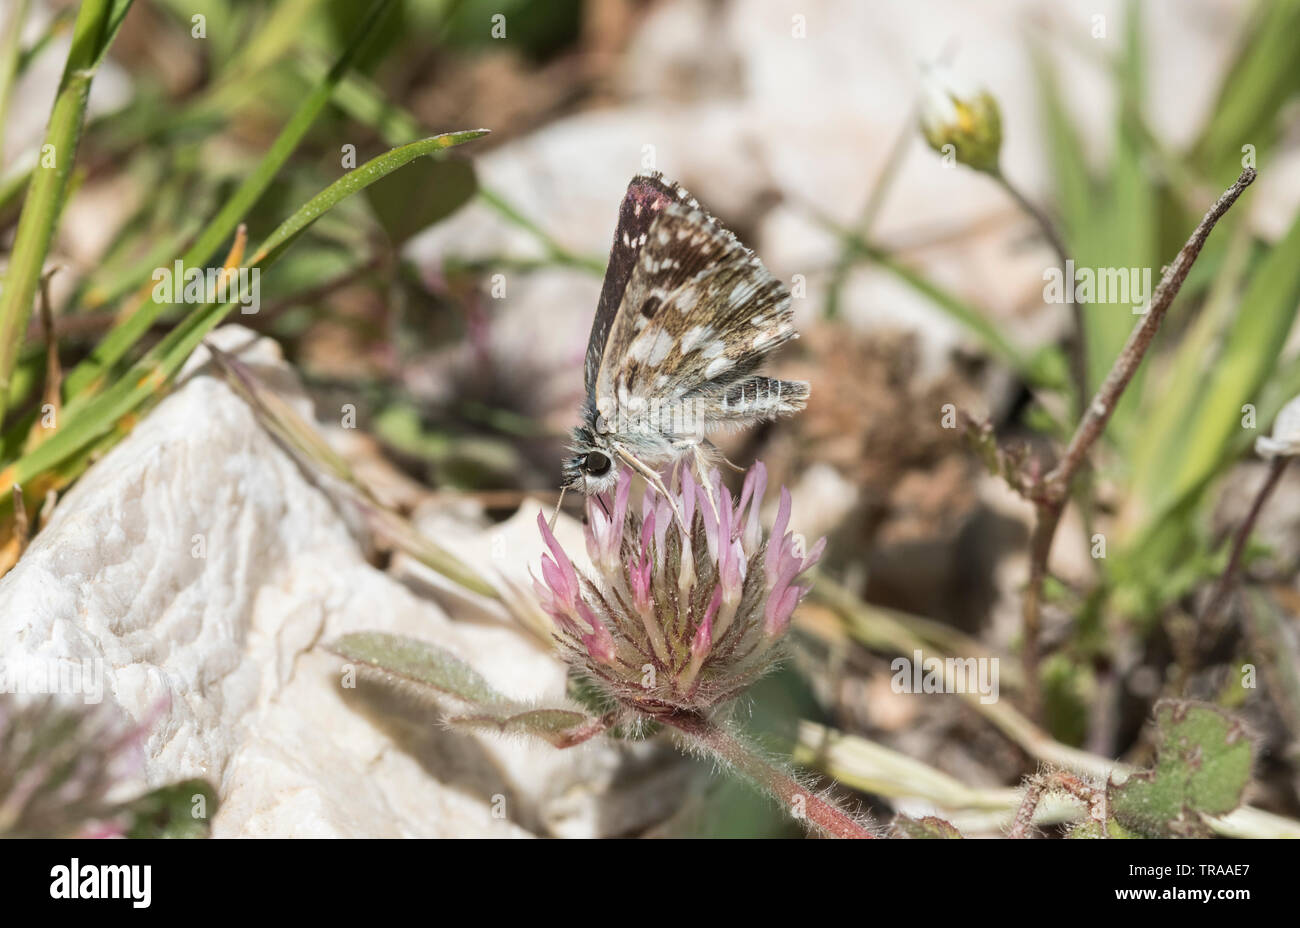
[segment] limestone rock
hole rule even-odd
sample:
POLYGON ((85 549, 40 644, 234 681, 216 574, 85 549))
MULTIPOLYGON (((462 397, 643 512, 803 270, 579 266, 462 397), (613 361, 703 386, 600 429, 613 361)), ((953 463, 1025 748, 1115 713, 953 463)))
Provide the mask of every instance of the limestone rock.
MULTIPOLYGON (((426 706, 407 704, 380 686, 341 687, 341 661, 317 645, 349 631, 378 630, 430 639, 472 664, 500 691, 519 698, 560 698, 565 670, 544 644, 507 619, 453 598, 445 607, 367 562, 344 506, 315 482, 258 424, 248 406, 206 368, 201 348, 171 395, 75 484, 13 570, 0 581, 0 654, 11 672, 35 662, 102 661, 104 698, 138 721, 152 717, 144 749, 147 786, 201 776, 216 785, 221 802, 212 827, 216 836, 452 836, 597 835, 645 828, 656 806, 610 787, 630 769, 672 790, 681 787, 681 765, 666 763, 659 745, 600 742, 561 752, 546 745, 445 731, 426 706), (458 621, 457 611, 472 612, 475 622, 458 621)), ((310 414, 275 343, 230 325, 211 336, 310 414)), ((532 556, 521 536, 517 557, 532 556)))

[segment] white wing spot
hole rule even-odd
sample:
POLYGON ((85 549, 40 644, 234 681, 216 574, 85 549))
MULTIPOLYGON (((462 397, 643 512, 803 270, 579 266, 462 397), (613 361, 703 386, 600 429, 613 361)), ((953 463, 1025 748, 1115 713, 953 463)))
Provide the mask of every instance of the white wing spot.
POLYGON ((719 357, 714 360, 705 368, 704 375, 705 379, 711 379, 726 370, 730 368, 733 364, 732 360, 724 357, 719 357))
POLYGON ((686 332, 681 341, 681 351, 683 355, 688 353, 695 349, 697 345, 711 336, 710 330, 705 326, 694 326, 686 332))
POLYGON ((660 330, 649 350, 648 357, 648 364, 656 366, 662 363, 672 349, 674 342, 672 335, 667 330, 660 330))

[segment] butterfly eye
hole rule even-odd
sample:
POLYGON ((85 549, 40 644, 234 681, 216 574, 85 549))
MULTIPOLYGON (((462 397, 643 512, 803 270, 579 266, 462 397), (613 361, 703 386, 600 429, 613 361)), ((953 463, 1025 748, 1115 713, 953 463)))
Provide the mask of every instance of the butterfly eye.
POLYGON ((598 477, 604 475, 609 469, 611 465, 610 457, 598 451, 592 451, 587 454, 583 463, 583 469, 587 474, 598 477))

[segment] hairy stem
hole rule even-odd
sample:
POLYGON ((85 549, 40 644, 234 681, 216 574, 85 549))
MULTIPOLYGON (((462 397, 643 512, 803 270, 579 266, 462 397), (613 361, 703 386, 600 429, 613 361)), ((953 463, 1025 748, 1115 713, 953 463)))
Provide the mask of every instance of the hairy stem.
POLYGON ((1030 492, 1036 508, 1036 521, 1030 545, 1030 575, 1022 606, 1023 650, 1027 684, 1026 694, 1032 715, 1038 713, 1038 666, 1041 599, 1052 543, 1075 475, 1083 465, 1089 451, 1100 436, 1151 344, 1166 314, 1214 226, 1256 177, 1255 169, 1247 168, 1207 212, 1171 264, 1166 267, 1145 313, 1133 330, 1126 344, 1086 409, 1062 459, 1030 492))
POLYGON ((1025 839, 1031 836, 1035 812, 1046 793, 1061 793, 1082 801, 1088 809, 1089 817, 1100 826, 1102 837, 1109 837, 1105 791, 1094 786, 1082 778, 1067 771, 1059 770, 1028 777, 1025 794, 1007 833, 1009 839, 1025 839))
POLYGON ((791 815, 819 834, 837 838, 874 838, 866 827, 845 811, 826 799, 806 789, 790 773, 760 756, 755 750, 726 728, 700 715, 692 713, 678 713, 661 720, 675 729, 686 746, 699 749, 753 783, 778 801, 791 815))

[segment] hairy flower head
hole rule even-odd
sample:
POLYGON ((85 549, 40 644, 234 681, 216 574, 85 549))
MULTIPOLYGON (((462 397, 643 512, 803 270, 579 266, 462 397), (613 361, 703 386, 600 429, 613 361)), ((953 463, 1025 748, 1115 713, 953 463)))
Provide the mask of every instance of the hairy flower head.
POLYGON ((592 572, 578 571, 539 514, 539 528, 550 552, 542 557, 540 579, 534 576, 534 588, 543 607, 556 624, 558 639, 570 658, 621 704, 649 716, 708 709, 736 696, 775 664, 794 609, 809 587, 799 579, 822 556, 825 538, 806 551, 801 537, 789 531, 790 493, 782 487, 776 520, 768 532, 760 522, 760 509, 766 488, 766 470, 760 462, 747 473, 739 500, 730 495, 716 470, 709 475, 710 486, 699 485, 687 470, 668 498, 648 486, 639 506, 630 504, 631 474, 625 469, 612 493, 593 495, 586 500, 586 541, 592 572))

